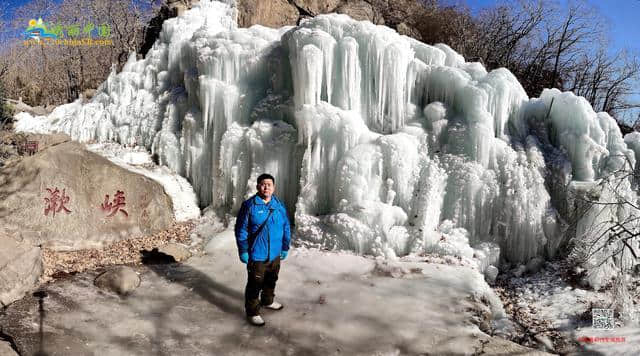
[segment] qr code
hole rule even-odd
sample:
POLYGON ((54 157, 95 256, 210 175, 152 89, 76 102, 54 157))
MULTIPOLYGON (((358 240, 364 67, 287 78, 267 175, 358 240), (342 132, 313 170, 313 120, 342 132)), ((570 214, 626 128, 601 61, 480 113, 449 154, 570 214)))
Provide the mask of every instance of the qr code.
POLYGON ((612 309, 592 309, 592 325, 594 329, 601 329, 610 330, 614 328, 614 315, 612 309))

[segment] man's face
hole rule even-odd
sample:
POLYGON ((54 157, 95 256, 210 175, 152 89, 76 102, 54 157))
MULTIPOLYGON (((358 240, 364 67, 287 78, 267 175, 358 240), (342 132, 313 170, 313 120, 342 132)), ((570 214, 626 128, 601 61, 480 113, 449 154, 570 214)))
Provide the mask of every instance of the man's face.
POLYGON ((263 179, 262 181, 257 184, 257 189, 259 196, 263 199, 270 199, 275 187, 273 181, 270 179, 263 179))

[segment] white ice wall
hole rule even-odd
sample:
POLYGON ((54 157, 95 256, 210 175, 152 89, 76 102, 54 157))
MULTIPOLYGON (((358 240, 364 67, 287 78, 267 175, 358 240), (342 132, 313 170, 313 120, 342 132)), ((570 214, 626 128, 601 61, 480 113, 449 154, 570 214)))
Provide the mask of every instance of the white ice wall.
MULTIPOLYGON (((120 74, 113 72, 90 103, 62 105, 47 118, 50 128, 65 131, 77 139, 142 144, 159 156, 159 161, 190 179, 203 206, 212 205, 233 213, 254 189, 256 176, 265 171, 276 175, 277 192, 294 215, 298 237, 330 246, 389 256, 434 251, 473 256, 472 246, 489 241, 501 245, 503 257, 512 262, 525 262, 536 255, 554 256, 572 214, 567 187, 571 181, 594 181, 635 160, 640 140, 634 135, 624 141, 616 124, 606 113, 596 114, 583 98, 556 90, 545 90, 540 98, 529 99, 515 77, 506 68, 488 72, 478 63, 470 63, 446 45, 429 46, 384 27, 334 14, 317 16, 294 28, 271 29, 256 25, 248 29, 236 29, 232 9, 223 3, 203 1, 180 17, 165 22, 159 39, 143 60, 136 60, 133 54, 120 74)), ((476 252, 483 254, 492 249, 485 244, 476 252)))

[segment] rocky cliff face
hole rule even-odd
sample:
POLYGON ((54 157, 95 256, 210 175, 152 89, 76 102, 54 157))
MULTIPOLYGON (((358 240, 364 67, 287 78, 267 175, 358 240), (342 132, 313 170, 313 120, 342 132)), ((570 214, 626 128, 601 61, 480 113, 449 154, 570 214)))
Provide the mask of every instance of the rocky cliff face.
POLYGON ((426 7, 415 0, 271 0, 267 1, 261 0, 235 0, 238 11, 238 24, 242 27, 247 27, 256 24, 272 27, 280 27, 286 25, 296 25, 302 19, 326 13, 339 13, 346 14, 357 20, 366 20, 375 24, 384 25, 396 29, 399 33, 420 39, 419 33, 415 29, 415 25, 419 20, 419 16, 424 13, 426 7))
MULTIPOLYGON (((341 13, 361 21, 366 20, 379 25, 385 25, 394 29, 399 33, 421 40, 421 36, 415 27, 430 5, 423 5, 426 1, 420 2, 416 0, 235 0, 237 11, 237 19, 239 27, 249 27, 255 24, 277 28, 288 25, 296 25, 303 19, 326 13, 341 13)), ((150 22, 145 33, 145 41, 140 52, 145 55, 158 37, 164 20, 177 16, 197 2, 197 0, 167 0, 156 16, 150 22)))
POLYGON ((166 19, 176 17, 184 11, 190 8, 193 4, 199 2, 196 0, 166 0, 156 15, 150 21, 145 30, 145 36, 143 45, 141 46, 140 53, 144 56, 151 48, 158 37, 162 28, 162 24, 166 19))

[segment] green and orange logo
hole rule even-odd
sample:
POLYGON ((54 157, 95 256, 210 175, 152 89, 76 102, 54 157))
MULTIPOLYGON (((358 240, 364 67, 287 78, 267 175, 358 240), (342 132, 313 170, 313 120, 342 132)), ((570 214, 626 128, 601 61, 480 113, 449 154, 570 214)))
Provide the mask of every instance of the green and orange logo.
POLYGON ((38 41, 42 38, 47 38, 56 39, 59 37, 54 33, 49 31, 46 26, 43 22, 41 18, 37 19, 39 20, 32 19, 29 21, 29 25, 23 33, 24 39, 33 39, 38 41))
POLYGON ((33 19, 29 20, 29 26, 23 31, 24 43, 25 46, 37 45, 42 46, 112 46, 113 42, 111 38, 111 27, 108 23, 98 24, 97 25, 91 22, 82 24, 75 23, 71 24, 51 23, 45 24, 41 18, 37 20, 33 19))

